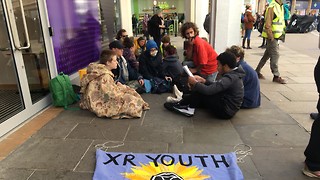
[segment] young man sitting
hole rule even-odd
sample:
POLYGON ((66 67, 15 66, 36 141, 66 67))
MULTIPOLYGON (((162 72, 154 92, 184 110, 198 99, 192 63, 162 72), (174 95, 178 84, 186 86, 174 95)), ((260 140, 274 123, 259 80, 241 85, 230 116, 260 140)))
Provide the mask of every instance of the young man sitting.
POLYGON ((243 100, 244 93, 244 89, 242 79, 245 75, 244 71, 241 67, 237 67, 236 58, 233 54, 226 52, 220 54, 217 58, 218 62, 218 71, 221 76, 221 78, 214 82, 209 81, 199 76, 189 77, 188 82, 191 88, 191 94, 182 96, 184 97, 180 102, 176 103, 165 103, 164 106, 166 109, 180 113, 189 117, 194 115, 194 110, 198 107, 202 107, 207 109, 219 118, 224 119, 229 119, 233 117, 240 108, 243 100))

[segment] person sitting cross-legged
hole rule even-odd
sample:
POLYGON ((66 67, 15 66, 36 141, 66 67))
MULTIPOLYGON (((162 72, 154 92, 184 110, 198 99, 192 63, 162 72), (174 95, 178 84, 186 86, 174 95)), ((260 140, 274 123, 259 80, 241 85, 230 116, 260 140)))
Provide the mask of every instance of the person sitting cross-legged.
POLYGON ((86 109, 94 113, 99 117, 106 117, 114 119, 129 118, 137 118, 141 117, 143 111, 149 109, 149 106, 135 90, 119 82, 116 83, 114 80, 114 75, 112 72, 112 70, 117 68, 118 64, 116 52, 109 50, 102 50, 100 57, 100 63, 90 63, 87 69, 87 74, 85 74, 80 83, 81 87, 81 98, 79 106, 83 109, 86 109))
POLYGON ((260 84, 258 76, 255 70, 248 64, 244 61, 244 49, 239 46, 232 45, 231 47, 226 49, 226 53, 227 52, 233 53, 236 57, 237 63, 237 65, 242 67, 245 72, 245 75, 243 79, 244 91, 244 99, 241 108, 256 108, 260 106, 261 101, 260 88, 260 84))
POLYGON ((166 109, 180 113, 189 117, 194 115, 195 108, 202 107, 208 109, 215 115, 219 118, 224 119, 229 119, 233 117, 239 110, 243 100, 244 92, 243 84, 242 79, 245 74, 244 70, 240 67, 237 67, 236 58, 233 54, 226 52, 220 54, 217 58, 218 62, 218 71, 221 76, 217 81, 210 81, 203 78, 197 75, 193 77, 189 76, 188 82, 191 88, 191 94, 184 95, 181 101, 177 103, 165 103, 164 106, 166 109))
POLYGON ((109 45, 110 50, 116 52, 117 56, 118 64, 117 68, 112 70, 115 80, 116 81, 129 86, 134 89, 139 93, 143 93, 145 91, 144 88, 144 81, 142 75, 139 74, 137 69, 133 68, 130 63, 123 56, 123 51, 124 47, 121 43, 120 41, 116 40, 112 42, 109 45))

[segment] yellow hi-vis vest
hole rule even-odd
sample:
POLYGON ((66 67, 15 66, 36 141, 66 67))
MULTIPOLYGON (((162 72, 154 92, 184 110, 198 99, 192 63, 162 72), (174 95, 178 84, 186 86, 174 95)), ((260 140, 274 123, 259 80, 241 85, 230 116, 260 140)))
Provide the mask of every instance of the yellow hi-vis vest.
MULTIPOLYGON (((273 10, 276 16, 277 17, 272 20, 272 24, 271 28, 273 33, 274 38, 278 38, 283 34, 285 33, 284 29, 285 29, 284 15, 284 11, 283 4, 281 7, 277 2, 273 1, 269 4, 269 6, 266 11, 266 16, 268 13, 269 8, 273 7, 273 10)), ((268 38, 265 28, 265 23, 264 26, 262 34, 262 37, 268 38)))

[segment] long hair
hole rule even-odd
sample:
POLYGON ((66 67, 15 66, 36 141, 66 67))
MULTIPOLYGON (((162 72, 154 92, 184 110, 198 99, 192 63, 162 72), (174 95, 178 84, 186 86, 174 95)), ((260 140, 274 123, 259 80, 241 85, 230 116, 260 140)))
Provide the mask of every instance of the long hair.
POLYGON ((121 29, 117 32, 116 39, 119 40, 122 38, 122 33, 127 31, 125 29, 121 29))
POLYGON ((180 29, 180 31, 181 37, 186 38, 187 38, 185 34, 187 32, 185 31, 191 28, 194 30, 195 36, 199 35, 199 30, 195 23, 191 22, 188 22, 184 23, 180 29))

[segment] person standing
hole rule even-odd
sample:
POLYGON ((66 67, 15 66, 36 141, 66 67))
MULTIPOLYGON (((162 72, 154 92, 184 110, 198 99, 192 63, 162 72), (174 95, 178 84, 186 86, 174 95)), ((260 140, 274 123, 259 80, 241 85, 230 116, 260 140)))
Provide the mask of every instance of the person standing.
POLYGON ((251 33, 253 28, 253 24, 255 20, 253 16, 252 15, 252 6, 249 4, 247 4, 246 7, 246 12, 244 14, 244 20, 245 34, 243 38, 242 45, 243 48, 246 48, 245 45, 246 40, 247 38, 247 49, 253 49, 250 46, 251 33))
POLYGON ((148 31, 151 36, 152 36, 154 41, 156 42, 158 48, 159 46, 160 48, 162 35, 161 31, 165 28, 162 12, 162 9, 158 7, 157 7, 155 11, 156 15, 155 13, 148 22, 148 31))
POLYGON ((279 51, 278 40, 284 40, 285 29, 284 14, 284 9, 283 5, 282 0, 272 0, 268 7, 266 11, 265 22, 262 34, 262 38, 263 37, 267 38, 267 44, 266 49, 263 56, 260 61, 256 69, 259 79, 265 79, 265 78, 261 73, 260 71, 270 57, 270 64, 271 70, 274 76, 273 78, 273 82, 282 84, 286 84, 287 82, 286 80, 280 77, 280 74, 278 69, 279 51))
POLYGON ((311 130, 311 134, 308 145, 307 146, 304 152, 305 157, 306 157, 305 161, 305 165, 302 171, 306 176, 311 177, 320 178, 320 148, 319 144, 320 130, 320 121, 319 117, 313 122, 311 130))
POLYGON ((132 25, 133 35, 134 33, 136 37, 138 33, 138 31, 137 33, 138 29, 138 24, 139 22, 135 14, 133 14, 132 17, 132 25))

